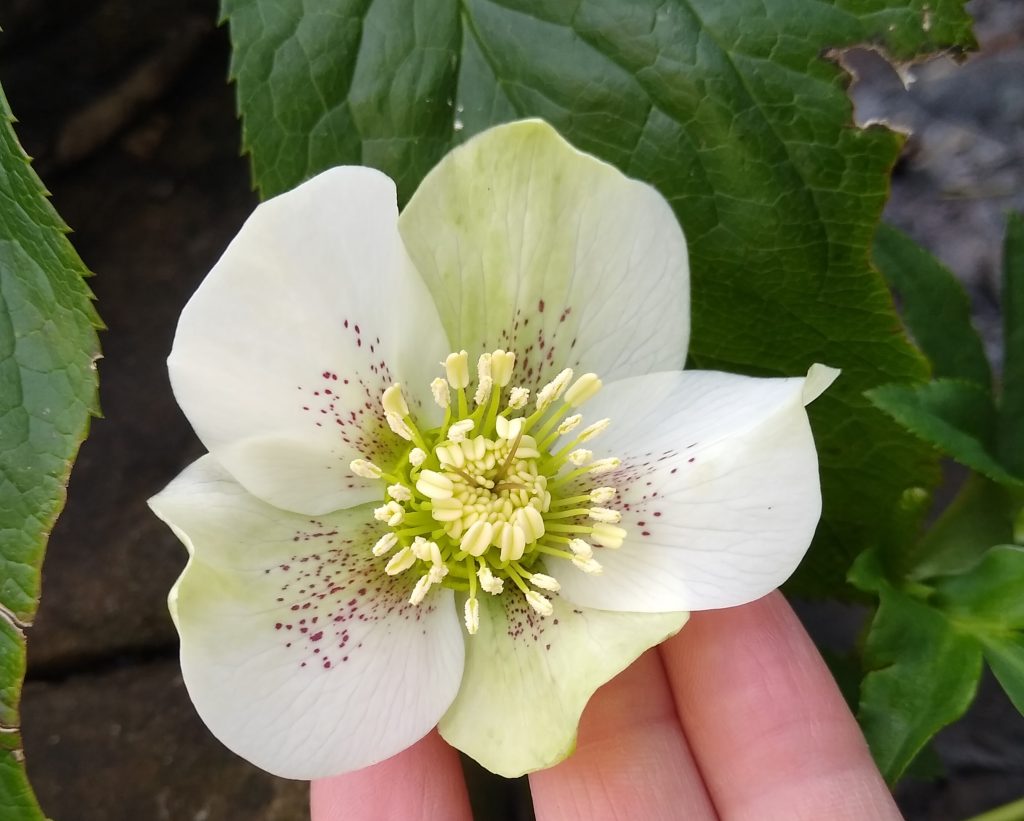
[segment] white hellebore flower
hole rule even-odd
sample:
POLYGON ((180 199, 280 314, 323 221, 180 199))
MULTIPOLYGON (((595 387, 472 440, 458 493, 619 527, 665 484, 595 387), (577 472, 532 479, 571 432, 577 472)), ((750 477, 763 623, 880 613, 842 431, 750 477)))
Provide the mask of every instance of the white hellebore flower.
POLYGON ((433 169, 400 215, 393 181, 369 167, 337 167, 258 207, 183 311, 169 362, 173 391, 208 451, 150 502, 186 545, 191 556, 168 601, 180 635, 183 678, 203 720, 226 746, 272 773, 305 780, 362 768, 400 752, 438 725, 443 738, 496 773, 511 776, 555 764, 573 749, 578 718, 593 692, 647 649, 680 630, 691 610, 735 606, 765 595, 789 577, 808 547, 821 511, 817 458, 804 406, 828 386, 836 372, 815 365, 806 378, 765 379, 679 369, 686 357, 689 323, 688 263, 684 238, 668 204, 654 189, 575 149, 543 122, 525 121, 491 129, 455 149, 433 169))

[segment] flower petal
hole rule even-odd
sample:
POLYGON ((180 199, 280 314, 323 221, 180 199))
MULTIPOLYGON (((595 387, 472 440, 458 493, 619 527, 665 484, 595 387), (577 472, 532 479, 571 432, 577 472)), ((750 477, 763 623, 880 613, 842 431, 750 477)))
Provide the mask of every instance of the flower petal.
POLYGON ((465 674, 456 700, 440 722, 439 729, 444 739, 499 776, 514 777, 558 763, 573 751, 581 712, 595 690, 635 660, 642 652, 677 632, 687 620, 687 613, 645 614, 608 612, 577 608, 555 596, 553 615, 543 618, 532 611, 521 597, 514 593, 496 597, 484 595, 480 598, 480 631, 468 639, 465 674))
MULTIPOLYGON (((205 445, 246 489, 274 505, 313 515, 368 501, 379 496, 379 483, 352 476, 347 467, 353 458, 383 459, 381 433, 390 447, 401 442, 385 426, 379 398, 392 381, 410 381, 414 411, 422 407, 415 390, 424 390, 449 346, 428 292, 408 259, 398 233, 394 183, 379 172, 367 168, 343 167, 326 171, 292 191, 260 204, 183 310, 169 362, 175 396, 205 445)), ((428 416, 438 412, 432 401, 422 406, 428 416)))
POLYGON ((629 534, 619 550, 597 550, 596 557, 605 569, 599 577, 560 571, 563 596, 582 606, 645 612, 711 609, 739 605, 759 598, 786 581, 810 545, 821 511, 817 456, 804 405, 819 394, 839 372, 815 365, 806 378, 760 379, 715 372, 690 371, 654 374, 613 383, 587 407, 589 413, 613 420, 599 444, 622 459, 622 468, 600 478, 620 491, 614 505, 623 512, 622 526, 629 534))
POLYGON ((203 721, 226 746, 261 768, 283 777, 309 779, 361 768, 395 754, 427 734, 456 695, 463 667, 463 640, 451 590, 436 590, 419 608, 406 604, 413 580, 383 574, 383 560, 369 554, 378 529, 369 506, 350 509, 316 519, 280 511, 251 496, 208 455, 188 468, 149 504, 189 548, 190 560, 168 600, 181 640, 181 666, 186 687, 203 721))
POLYGON ((689 272, 685 240, 670 206, 654 188, 626 177, 611 166, 573 148, 546 122, 529 120, 491 128, 451 152, 428 174, 400 217, 400 232, 413 259, 433 294, 446 329, 456 348, 506 348, 517 352, 516 381, 534 389, 565 367, 596 372, 605 380, 683 366, 689 334, 689 272))

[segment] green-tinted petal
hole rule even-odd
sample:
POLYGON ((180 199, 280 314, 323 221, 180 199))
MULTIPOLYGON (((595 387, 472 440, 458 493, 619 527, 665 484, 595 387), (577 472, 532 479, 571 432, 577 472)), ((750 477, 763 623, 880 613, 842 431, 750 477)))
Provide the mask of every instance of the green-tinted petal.
POLYGON ((553 615, 541 618, 513 591, 497 598, 484 594, 480 600, 480 628, 477 634, 466 639, 466 669, 458 695, 438 726, 443 737, 489 770, 509 778, 559 763, 573 751, 581 712, 594 691, 627 666, 645 650, 677 632, 687 620, 687 613, 642 614, 602 611, 575 607, 556 596, 553 615))
POLYGON ((474 351, 499 347, 517 352, 517 378, 529 387, 535 387, 566 366, 598 373, 604 380, 683 367, 689 331, 688 261, 684 236, 666 200, 650 186, 628 178, 609 165, 574 149, 543 121, 530 120, 492 128, 452 151, 429 173, 399 218, 399 229, 411 256, 430 289, 452 345, 474 351))
POLYGON ((463 638, 450 590, 437 590, 418 608, 407 603, 413 579, 383 574, 384 559, 373 557, 370 549, 380 530, 368 505, 313 518, 278 510, 248 493, 211 457, 207 455, 189 467, 149 504, 189 548, 190 561, 171 592, 168 602, 180 636, 182 673, 188 692, 205 723, 227 747, 260 767, 283 777, 310 779, 362 768, 395 754, 426 735, 453 700, 461 677, 463 638))

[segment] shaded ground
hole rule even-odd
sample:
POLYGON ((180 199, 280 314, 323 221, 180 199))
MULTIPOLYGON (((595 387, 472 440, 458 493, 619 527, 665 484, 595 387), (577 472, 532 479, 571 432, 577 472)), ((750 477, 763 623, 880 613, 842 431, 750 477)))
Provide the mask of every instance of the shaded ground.
MULTIPOLYGON (((24 701, 24 731, 29 770, 45 810, 58 821, 293 819, 305 815, 306 785, 272 779, 226 752, 203 728, 188 702, 177 671, 175 635, 163 599, 184 562, 184 552, 172 534, 147 511, 144 501, 201 450, 172 400, 163 364, 180 308, 253 206, 246 165, 238 156, 238 128, 226 76, 226 32, 213 29, 214 0, 104 0, 84 5, 74 0, 48 0, 45 14, 36 0, 9 0, 1 5, 0 75, 20 122, 19 130, 89 266, 100 274, 92 281, 106 324, 100 391, 106 418, 96 421, 73 474, 68 505, 50 542, 45 571, 43 604, 30 637, 30 673, 24 701)), ((854 57, 864 80, 855 91, 860 117, 887 117, 920 129, 895 180, 888 216, 938 253, 969 283, 978 319, 994 352, 998 350, 996 276, 1003 209, 1024 202, 1024 3, 978 3, 986 52, 960 70, 943 60, 926 67, 909 95, 885 65, 854 57)), ((969 720, 943 734, 938 745, 950 775, 933 784, 907 784, 900 794, 912 819, 956 819, 1024 794, 1024 722, 988 683, 969 720)), ((832 614, 815 610, 810 626, 816 633, 828 629, 832 614)), ((499 804, 512 800, 500 789, 492 798, 499 804)))

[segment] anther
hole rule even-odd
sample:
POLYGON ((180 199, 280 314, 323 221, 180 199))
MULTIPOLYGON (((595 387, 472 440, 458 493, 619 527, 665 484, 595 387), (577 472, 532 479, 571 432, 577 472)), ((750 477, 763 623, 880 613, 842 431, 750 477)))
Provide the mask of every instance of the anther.
POLYGON ((561 422, 557 428, 558 435, 564 435, 575 429, 582 422, 582 415, 578 414, 574 414, 561 422))
POLYGON ((388 486, 387 491, 388 495, 393 499, 399 502, 409 501, 412 497, 411 491, 407 486, 397 483, 388 486))
POLYGON ((477 389, 474 395, 474 403, 479 406, 485 404, 490 396, 492 388, 492 380, 488 377, 479 381, 477 389))
POLYGON ((530 575, 529 582, 537 588, 557 593, 560 589, 560 583, 554 578, 545 574, 535 573, 530 575))
POLYGON ((423 470, 418 477, 416 484, 417 490, 425 496, 433 500, 451 498, 454 486, 451 480, 442 474, 429 470, 423 470))
POLYGON ((477 576, 479 580, 481 587, 484 591, 492 595, 497 595, 503 592, 504 584, 500 578, 495 577, 488 566, 482 565, 477 572, 477 576))
POLYGON ((527 541, 526 535, 519 521, 517 511, 517 519, 516 524, 509 524, 501 531, 499 543, 500 557, 501 562, 518 561, 523 555, 527 541))
POLYGON ((372 548, 372 555, 379 557, 386 555, 397 544, 398 538, 393 532, 389 532, 381 536, 372 548))
POLYGON ((583 448, 574 450, 568 454, 568 459, 573 465, 582 466, 588 463, 593 458, 593 452, 587 449, 581 449, 583 448))
POLYGON ((415 467, 418 467, 424 463, 427 457, 426 451, 418 447, 414 447, 410 452, 408 456, 410 464, 415 467))
POLYGON ((610 419, 606 418, 594 423, 584 429, 576 439, 581 443, 585 442, 604 432, 610 425, 610 419))
POLYGON ((442 408, 447 409, 450 405, 450 393, 448 381, 441 377, 437 377, 431 382, 430 387, 434 401, 442 408))
POLYGON ((537 394, 536 407, 538 411, 543 411, 553 402, 558 399, 565 390, 572 378, 573 374, 573 370, 567 368, 562 371, 550 382, 543 386, 537 394))
POLYGON ((602 381, 593 373, 586 373, 578 378, 576 382, 569 388, 565 395, 565 402, 573 407, 578 407, 595 396, 602 386, 602 381))
POLYGON ((593 558, 584 558, 577 556, 572 559, 572 563, 579 569, 588 574, 595 575, 600 575, 603 571, 603 566, 593 558))
POLYGON ((597 522, 592 529, 592 537, 594 541, 606 548, 613 549, 621 547, 627 534, 626 530, 613 524, 604 522, 597 522))
POLYGON ((400 524, 404 518, 405 512, 404 508, 397 501, 391 501, 383 506, 379 507, 374 510, 374 516, 378 521, 385 522, 390 526, 394 527, 400 524))
POLYGON ((489 353, 484 353, 478 358, 477 367, 477 374, 478 382, 482 384, 483 382, 491 383, 492 379, 491 359, 492 355, 489 353))
POLYGON ((616 457, 610 457, 595 461, 590 465, 589 470, 590 473, 597 475, 609 472, 618 468, 621 466, 621 460, 616 457))
POLYGON ((570 540, 568 547, 575 557, 582 559, 591 559, 593 555, 592 547, 585 541, 579 538, 570 540))
POLYGON ((553 606, 550 600, 541 594, 531 590, 524 594, 527 602, 537 613, 545 617, 550 616, 553 612, 553 606))
POLYGON ((597 505, 601 505, 606 504, 614 499, 617 493, 616 489, 612 487, 599 487, 592 490, 589 495, 590 501, 597 505))
POLYGON ((616 524, 621 521, 623 515, 619 511, 603 507, 593 507, 588 510, 588 517, 597 522, 616 524))
POLYGON ((400 418, 403 418, 409 415, 409 409, 401 388, 400 384, 396 383, 384 390, 381 401, 385 412, 393 414, 400 418))
POLYGON ((409 602, 414 605, 420 605, 433 582, 429 574, 420 577, 417 582, 410 597, 409 602))
POLYGON ((475 423, 473 419, 464 419, 451 425, 448 430, 447 435, 448 439, 452 442, 459 443, 465 441, 469 432, 473 430, 475 423))
POLYGON ((493 533, 493 525, 487 521, 477 521, 465 532, 460 543, 460 549, 473 557, 480 557, 485 553, 490 545, 493 533))
POLYGON ((385 412, 385 420, 391 430, 396 434, 407 441, 412 441, 414 438, 412 431, 406 422, 399 415, 389 412, 385 412))
MULTIPOLYGON (((525 535, 526 543, 533 543, 545 534, 545 526, 543 518, 539 511, 530 505, 518 509, 515 514, 515 522, 525 535)), ((521 555, 515 558, 521 558, 521 555)))
POLYGON ((522 435, 514 452, 517 459, 534 459, 539 458, 540 454, 538 449, 536 440, 531 436, 527 435, 522 435))
POLYGON ((351 472, 355 475, 363 478, 372 479, 380 478, 382 474, 382 470, 376 465, 368 460, 360 459, 351 460, 349 467, 351 472))
POLYGON ((519 410, 526 406, 529 400, 530 391, 526 388, 520 387, 513 387, 510 391, 508 407, 513 410, 519 410))
POLYGON ((447 380, 451 387, 457 390, 466 388, 469 384, 468 353, 464 350, 457 353, 452 353, 448 355, 443 363, 446 371, 447 380))
POLYGON ((409 549, 419 561, 430 561, 431 557, 430 542, 422 537, 416 537, 409 549))
POLYGON ((491 354, 491 376, 495 385, 502 388, 508 385, 511 379, 515 361, 515 354, 512 352, 508 352, 498 349, 491 354))
POLYGON ((441 499, 433 499, 431 514, 434 520, 440 522, 453 522, 462 518, 463 514, 463 503, 458 499, 453 498, 441 499))
POLYGON ((464 608, 464 615, 467 632, 471 635, 475 635, 479 629, 479 601, 475 598, 471 598, 466 601, 464 608))
POLYGON ((524 421, 520 416, 514 419, 498 416, 495 421, 497 434, 499 438, 507 440, 514 440, 522 435, 524 421))
POLYGON ((416 561, 416 557, 409 547, 404 547, 391 558, 385 567, 385 573, 388 575, 396 575, 401 573, 410 568, 416 561))

